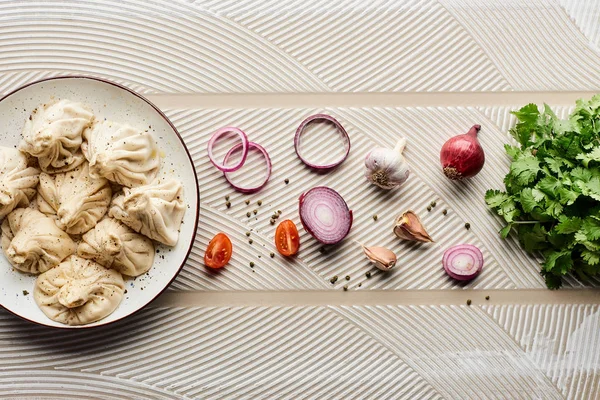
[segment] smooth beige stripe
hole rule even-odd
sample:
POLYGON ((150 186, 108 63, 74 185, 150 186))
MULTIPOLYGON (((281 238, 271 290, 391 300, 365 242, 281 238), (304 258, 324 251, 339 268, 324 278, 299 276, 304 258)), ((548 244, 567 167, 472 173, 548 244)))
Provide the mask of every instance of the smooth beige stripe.
POLYGON ((256 291, 237 291, 233 292, 221 291, 199 292, 168 291, 152 303, 151 307, 188 307, 211 306, 312 306, 375 305, 458 305, 465 304, 468 299, 472 300, 472 305, 492 304, 496 305, 509 304, 600 304, 600 289, 585 289, 552 291, 545 289, 526 289, 522 290, 415 290, 381 291, 376 290, 354 291, 276 291, 272 292, 256 291), (490 300, 485 300, 485 296, 490 296, 490 300))
POLYGON ((578 98, 589 98, 598 92, 584 91, 573 91, 557 92, 550 92, 428 92, 396 93, 314 93, 222 94, 148 94, 148 98, 162 109, 185 108, 291 108, 332 107, 428 107, 443 106, 447 107, 521 105, 528 103, 559 105, 573 105, 578 98))

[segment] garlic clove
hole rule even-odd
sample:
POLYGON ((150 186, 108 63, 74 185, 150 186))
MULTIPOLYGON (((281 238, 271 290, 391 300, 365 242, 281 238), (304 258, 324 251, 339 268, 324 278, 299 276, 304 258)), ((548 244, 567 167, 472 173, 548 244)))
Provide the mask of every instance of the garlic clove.
POLYGON ((433 239, 429 235, 423 226, 419 218, 414 211, 408 210, 397 218, 395 223, 394 232, 397 237, 405 240, 423 242, 433 242, 433 239))
POLYGON ((396 263, 397 259, 395 253, 390 250, 386 248, 377 246, 367 247, 361 245, 365 254, 376 266, 379 270, 387 271, 394 267, 396 263))

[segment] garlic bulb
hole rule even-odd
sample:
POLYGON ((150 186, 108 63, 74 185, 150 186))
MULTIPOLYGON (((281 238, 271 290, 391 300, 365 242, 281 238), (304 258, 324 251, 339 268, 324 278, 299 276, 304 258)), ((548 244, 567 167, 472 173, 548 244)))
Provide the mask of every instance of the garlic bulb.
POLYGON ((400 185, 406 181, 410 172, 408 164, 402 154, 406 144, 406 139, 401 137, 393 149, 377 147, 368 153, 365 160, 365 165, 367 169, 365 176, 370 182, 384 189, 391 189, 400 185))

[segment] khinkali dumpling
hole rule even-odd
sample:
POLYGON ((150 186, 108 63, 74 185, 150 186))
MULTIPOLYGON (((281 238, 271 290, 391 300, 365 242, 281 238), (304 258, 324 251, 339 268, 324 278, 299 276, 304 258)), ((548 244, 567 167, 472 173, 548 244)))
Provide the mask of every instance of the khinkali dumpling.
POLYGON ((56 214, 58 226, 70 234, 82 234, 93 228, 96 224, 106 213, 112 197, 112 191, 108 181, 104 178, 94 178, 89 175, 89 166, 87 162, 72 171, 54 175, 49 175, 41 172, 37 199, 39 210, 44 213, 50 215, 56 214))
POLYGON ((85 159, 80 149, 83 131, 93 123, 93 113, 81 104, 66 100, 60 100, 41 105, 36 108, 26 122, 23 132, 23 139, 20 145, 20 150, 38 158, 41 170, 48 173, 57 173, 72 170, 82 163, 85 159))
POLYGON ((81 325, 97 321, 111 314, 121 302, 124 293, 125 283, 120 273, 114 270, 105 268, 95 262, 75 256, 71 256, 56 267, 40 275, 35 282, 34 295, 35 301, 44 313, 52 320, 70 325, 81 325))
POLYGON ((183 186, 179 181, 169 180, 161 183, 157 182, 147 185, 134 188, 124 188, 123 193, 114 198, 109 211, 110 216, 121 221, 136 231, 145 235, 150 238, 170 246, 174 246, 178 242, 179 230, 185 211, 185 206, 183 198, 183 186))
POLYGON ((94 124, 93 128, 87 129, 83 134, 85 141, 82 145, 82 150, 90 165, 90 173, 95 176, 101 176, 124 186, 133 187, 147 184, 153 181, 160 168, 159 151, 151 133, 143 131, 126 124, 121 124, 110 121, 102 121, 94 124))
POLYGON ((91 230, 84 234, 77 251, 79 256, 88 259, 92 259, 105 267, 114 269, 127 276, 138 276, 148 271, 153 264, 155 247, 151 240, 112 218, 104 218, 91 230))
POLYGON ((44 272, 56 266, 64 259, 76 251, 76 245, 67 233, 58 228, 53 220, 36 210, 28 208, 17 208, 8 215, 1 226, 2 234, 2 248, 8 260, 15 268, 27 273, 36 274, 44 272))
POLYGON ((25 155, 16 149, 0 146, 0 219, 3 218, 15 208, 27 206, 36 194, 36 187, 39 181, 39 170, 35 168, 27 166, 27 159, 25 155))

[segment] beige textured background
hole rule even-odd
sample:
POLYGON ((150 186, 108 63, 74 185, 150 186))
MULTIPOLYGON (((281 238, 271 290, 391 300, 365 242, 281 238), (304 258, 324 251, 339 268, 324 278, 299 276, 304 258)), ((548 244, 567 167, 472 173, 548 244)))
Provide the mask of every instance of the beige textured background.
MULTIPOLYGON (((39 78, 69 74, 83 74, 113 79, 145 94, 168 114, 183 136, 193 156, 201 186, 201 220, 193 254, 172 288, 147 310, 112 326, 89 331, 67 332, 43 329, 0 311, 0 398, 208 399, 322 399, 597 399, 600 395, 600 298, 596 282, 586 285, 570 277, 561 293, 545 291, 536 260, 526 256, 513 239, 502 241, 496 235, 501 223, 486 210, 482 195, 487 188, 500 188, 507 164, 502 147, 512 122, 509 111, 530 101, 550 103, 560 115, 568 112, 575 99, 600 92, 600 3, 594 0, 478 1, 441 0, 407 1, 276 0, 196 1, 0 1, 0 93, 39 78), (321 183, 337 189, 356 212, 350 239, 391 247, 399 256, 399 266, 388 274, 376 272, 367 280, 364 273, 373 270, 350 240, 322 255, 318 244, 303 232, 301 254, 292 262, 270 257, 273 228, 267 221, 274 209, 297 222, 296 198, 304 190, 321 183), (247 197, 234 193, 208 161, 204 151, 210 133, 222 125, 237 125, 269 150, 274 163, 272 179, 264 191, 247 197), (315 112, 328 112, 343 122, 354 144, 349 159, 330 175, 316 175, 305 169, 295 156, 292 144, 294 130, 304 117, 315 112), (485 171, 465 185, 450 184, 437 170, 439 146, 451 135, 461 133, 474 123, 482 124, 481 140, 487 155, 485 171), (409 138, 406 156, 414 172, 401 190, 383 193, 361 180, 363 155, 375 145, 392 145, 400 134, 409 138), (458 285, 445 276, 439 262, 446 247, 466 241, 482 248, 486 261, 483 274, 467 285, 458 285), (397 241, 390 232, 395 215, 411 207, 421 214, 437 244, 418 247, 397 241), (220 230, 230 233, 237 253, 229 266, 220 275, 207 272, 201 261, 207 241, 220 230), (342 292, 345 279, 330 285, 331 276, 351 276, 349 292, 342 292), (245 216, 258 200, 264 201, 256 219, 245 216), (226 210, 223 197, 230 194, 233 207, 226 210), (434 199, 438 205, 430 214, 424 209, 434 199), (244 233, 251 229, 254 243, 250 246, 244 233)), ((314 152, 335 146, 335 140, 325 134, 314 142, 314 152)))

